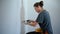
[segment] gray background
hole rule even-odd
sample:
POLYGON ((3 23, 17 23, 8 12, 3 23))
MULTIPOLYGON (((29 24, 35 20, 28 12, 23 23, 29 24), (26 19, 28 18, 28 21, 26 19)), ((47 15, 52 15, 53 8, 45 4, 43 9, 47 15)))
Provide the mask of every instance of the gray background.
MULTIPOLYGON (((21 14, 20 16, 21 12, 20 14, 21 10, 20 11, 21 6, 21 0, 0 0, 0 34, 21 34, 21 26, 22 28, 21 23, 21 18, 20 20, 21 14)), ((51 17, 52 25, 54 33, 55 34, 60 34, 60 14, 59 16, 60 12, 60 0, 44 0, 44 5, 45 3, 44 8, 49 11, 51 17)), ((24 0, 24 4, 25 14, 22 14, 26 16, 23 18, 27 19, 30 19, 35 20, 37 16, 34 15, 37 15, 35 11, 34 13, 33 4, 37 1, 41 1, 39 0, 24 0), (34 16, 34 17, 33 18, 33 16, 34 16)), ((26 28, 25 31, 26 31, 30 28, 25 27, 26 28)), ((31 30, 32 29, 30 29, 30 30, 31 30)), ((22 32, 23 32, 23 31, 22 30, 22 32)))

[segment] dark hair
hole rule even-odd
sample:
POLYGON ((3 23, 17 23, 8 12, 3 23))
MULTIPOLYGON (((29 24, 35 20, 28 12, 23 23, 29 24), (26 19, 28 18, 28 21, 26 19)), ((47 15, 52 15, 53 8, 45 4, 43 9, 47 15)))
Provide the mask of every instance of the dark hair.
POLYGON ((34 7, 38 7, 39 6, 43 7, 43 1, 39 1, 41 2, 36 2, 34 5, 34 7))

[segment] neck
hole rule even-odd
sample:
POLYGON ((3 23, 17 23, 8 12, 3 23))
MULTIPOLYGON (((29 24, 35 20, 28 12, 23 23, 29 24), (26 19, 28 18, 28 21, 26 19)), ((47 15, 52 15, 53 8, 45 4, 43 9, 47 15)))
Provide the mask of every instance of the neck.
POLYGON ((38 12, 41 13, 44 9, 43 8, 38 12))
POLYGON ((43 8, 40 10, 41 13, 44 9, 43 8))

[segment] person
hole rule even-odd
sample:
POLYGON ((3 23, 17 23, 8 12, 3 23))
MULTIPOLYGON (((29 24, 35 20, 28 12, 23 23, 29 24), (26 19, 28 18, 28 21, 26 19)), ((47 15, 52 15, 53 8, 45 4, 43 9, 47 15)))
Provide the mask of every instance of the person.
MULTIPOLYGON (((39 14, 36 20, 36 23, 38 23, 43 31, 44 34, 53 34, 53 30, 52 29, 50 16, 47 10, 46 10, 42 7, 44 6, 43 1, 39 1, 41 2, 36 2, 34 5, 34 7, 37 13, 39 14)), ((33 26, 37 25, 34 23, 29 25, 35 25, 33 26)))

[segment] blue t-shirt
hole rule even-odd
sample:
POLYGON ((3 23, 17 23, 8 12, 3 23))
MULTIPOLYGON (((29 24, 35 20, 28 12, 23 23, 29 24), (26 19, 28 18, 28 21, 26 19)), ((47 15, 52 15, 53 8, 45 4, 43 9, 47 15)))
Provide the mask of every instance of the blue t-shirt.
POLYGON ((38 23, 39 21, 39 24, 42 30, 45 31, 47 30, 48 32, 48 34, 53 34, 51 23, 50 16, 48 12, 49 11, 43 10, 38 16, 36 20, 38 23))

